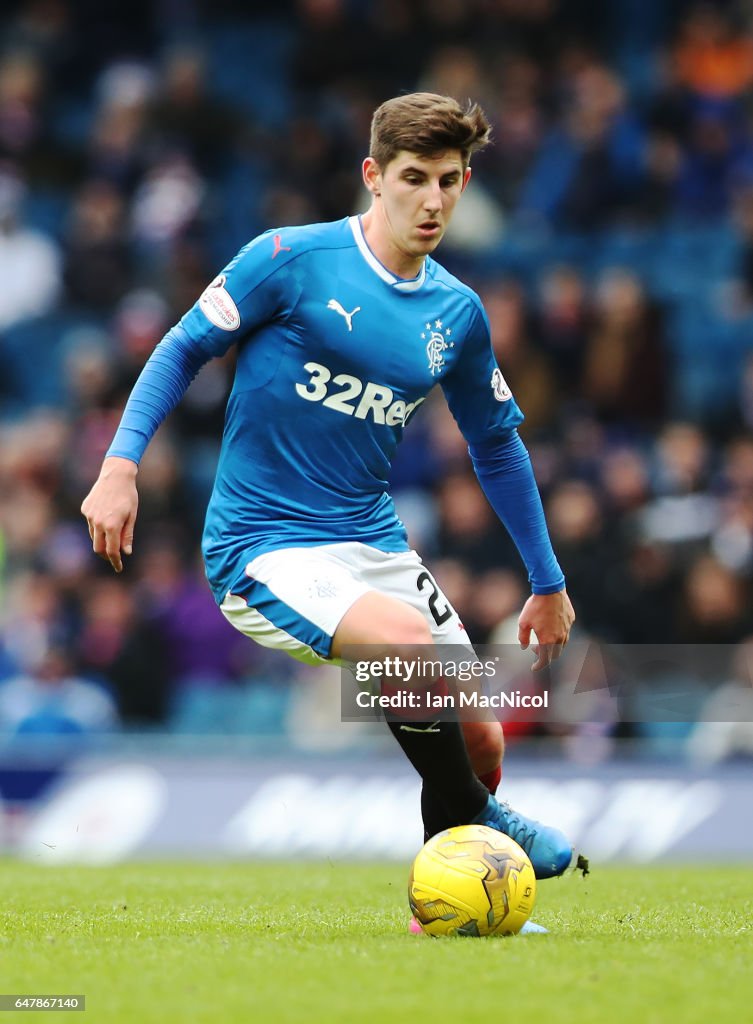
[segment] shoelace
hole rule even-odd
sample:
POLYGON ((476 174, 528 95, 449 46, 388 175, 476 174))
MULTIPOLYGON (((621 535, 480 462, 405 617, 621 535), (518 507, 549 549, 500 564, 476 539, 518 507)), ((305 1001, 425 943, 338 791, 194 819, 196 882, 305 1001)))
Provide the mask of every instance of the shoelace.
POLYGON ((529 827, 532 823, 526 823, 516 814, 511 809, 508 804, 500 802, 499 805, 503 812, 507 828, 507 834, 524 849, 526 853, 530 855, 532 846, 537 834, 537 829, 529 827))

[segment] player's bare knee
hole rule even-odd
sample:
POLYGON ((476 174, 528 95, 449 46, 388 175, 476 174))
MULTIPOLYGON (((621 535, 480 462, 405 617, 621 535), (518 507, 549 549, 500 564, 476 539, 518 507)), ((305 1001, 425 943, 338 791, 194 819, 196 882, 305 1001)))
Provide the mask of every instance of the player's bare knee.
POLYGON ((404 662, 419 661, 430 656, 433 649, 433 640, 429 627, 419 617, 417 622, 405 621, 388 625, 373 642, 373 653, 380 658, 393 658, 398 657, 404 662))
POLYGON ((409 649, 414 649, 418 654, 433 643, 431 631, 424 617, 416 610, 406 605, 395 620, 389 624, 389 635, 384 638, 391 646, 401 649, 401 653, 407 654, 409 649))
POLYGON ((463 731, 467 749, 475 773, 484 773, 495 770, 501 761, 504 748, 504 742, 502 730, 497 722, 480 722, 476 723, 465 723, 463 731))
POLYGON ((428 624, 421 613, 407 604, 381 595, 368 594, 358 602, 345 617, 336 630, 333 641, 333 657, 350 657, 357 648, 369 648, 370 657, 379 658, 398 654, 407 658, 409 649, 414 649, 418 652, 432 644, 432 635, 428 624))

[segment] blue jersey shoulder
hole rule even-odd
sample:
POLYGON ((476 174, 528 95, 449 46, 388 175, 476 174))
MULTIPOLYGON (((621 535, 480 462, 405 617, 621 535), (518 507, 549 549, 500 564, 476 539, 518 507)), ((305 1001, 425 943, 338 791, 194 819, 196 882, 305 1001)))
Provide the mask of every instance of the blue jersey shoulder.
POLYGON ((269 249, 273 258, 281 258, 286 261, 306 252, 324 249, 334 249, 354 246, 355 242, 348 223, 348 217, 337 221, 271 228, 255 238, 241 252, 247 251, 262 244, 269 249))
POLYGON ((469 300, 474 307, 483 314, 483 304, 477 293, 469 286, 448 271, 439 263, 429 256, 426 261, 426 269, 427 277, 436 283, 458 293, 469 300))

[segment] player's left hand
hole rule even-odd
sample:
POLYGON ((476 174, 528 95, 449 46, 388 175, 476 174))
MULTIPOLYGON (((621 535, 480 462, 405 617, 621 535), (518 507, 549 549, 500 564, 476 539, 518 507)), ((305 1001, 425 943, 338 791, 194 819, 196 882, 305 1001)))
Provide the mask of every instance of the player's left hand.
POLYGON ((560 656, 562 650, 568 639, 575 616, 574 610, 565 589, 559 592, 547 595, 531 595, 524 606, 519 618, 518 629, 518 638, 522 649, 526 650, 531 643, 531 633, 535 633, 534 648, 537 658, 531 669, 536 671, 544 667, 560 656))

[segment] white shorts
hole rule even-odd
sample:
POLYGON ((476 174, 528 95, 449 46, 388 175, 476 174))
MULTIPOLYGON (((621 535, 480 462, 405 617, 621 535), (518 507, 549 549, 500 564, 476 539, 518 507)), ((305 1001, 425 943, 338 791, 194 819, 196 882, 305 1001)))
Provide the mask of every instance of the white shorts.
POLYGON ((286 548, 261 555, 246 565, 244 576, 231 588, 220 607, 229 622, 242 633, 263 646, 284 651, 305 662, 317 665, 329 659, 333 635, 342 618, 360 597, 370 591, 376 591, 403 601, 421 612, 429 625, 435 642, 470 647, 469 638, 458 616, 415 551, 388 553, 358 542, 345 542, 312 547, 286 548))

